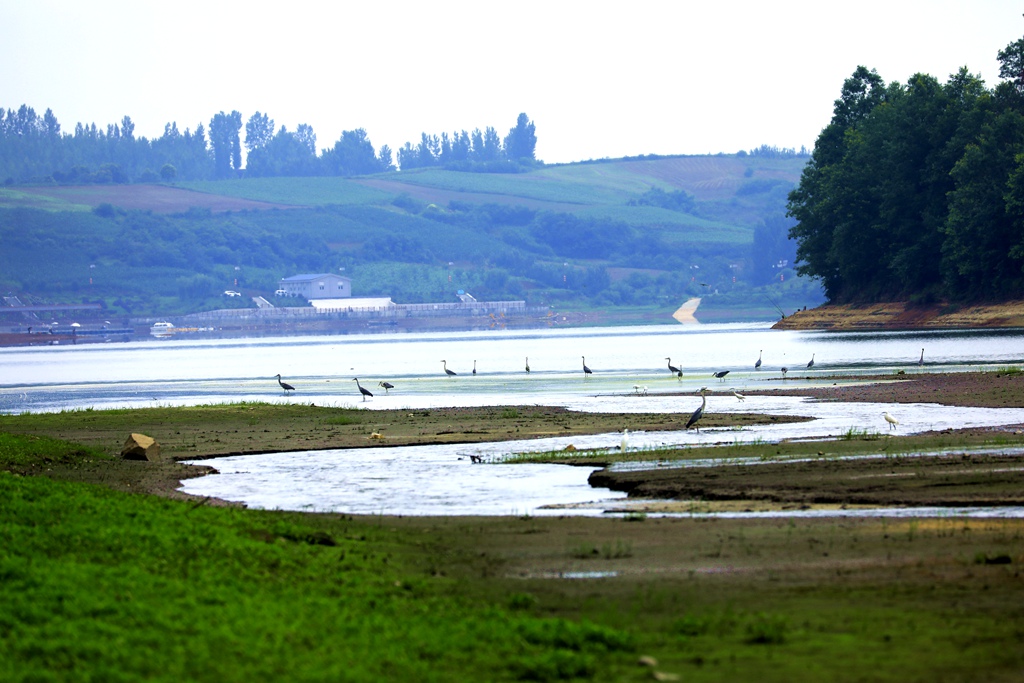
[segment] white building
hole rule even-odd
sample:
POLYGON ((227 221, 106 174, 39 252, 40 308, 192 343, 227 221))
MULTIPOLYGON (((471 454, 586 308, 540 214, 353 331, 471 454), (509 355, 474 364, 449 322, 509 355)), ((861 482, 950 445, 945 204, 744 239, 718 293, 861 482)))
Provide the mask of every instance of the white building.
POLYGON ((323 299, 334 299, 351 297, 351 278, 328 273, 326 274, 307 274, 297 275, 281 279, 279 283, 279 289, 285 291, 287 296, 301 296, 308 300, 323 299))

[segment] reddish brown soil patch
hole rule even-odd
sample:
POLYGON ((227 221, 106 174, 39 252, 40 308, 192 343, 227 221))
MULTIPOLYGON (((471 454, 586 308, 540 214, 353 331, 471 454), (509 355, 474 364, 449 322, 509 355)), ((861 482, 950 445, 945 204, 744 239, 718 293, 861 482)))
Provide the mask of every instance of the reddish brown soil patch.
POLYGON ((912 306, 904 302, 889 302, 869 304, 824 305, 807 311, 798 311, 775 324, 774 329, 823 329, 846 330, 900 329, 1000 328, 1024 326, 1024 301, 1018 300, 992 304, 974 305, 937 304, 926 306, 912 306))

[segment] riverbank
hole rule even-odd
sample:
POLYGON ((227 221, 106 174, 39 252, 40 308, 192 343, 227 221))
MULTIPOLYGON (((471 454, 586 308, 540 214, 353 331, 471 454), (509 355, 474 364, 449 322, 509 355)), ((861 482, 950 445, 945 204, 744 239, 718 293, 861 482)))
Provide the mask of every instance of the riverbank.
MULTIPOLYGON (((124 491, 142 491, 173 497, 186 497, 177 491, 181 479, 206 474, 207 468, 189 468, 178 461, 240 455, 307 450, 477 443, 558 436, 567 437, 622 431, 661 431, 681 429, 688 415, 631 413, 580 413, 558 407, 524 406, 449 408, 426 410, 367 410, 296 404, 233 404, 223 405, 8 415, 0 415, 0 432, 50 437, 85 445, 107 455, 111 460, 82 462, 36 464, 16 470, 23 475, 42 474, 56 478, 94 482, 124 491), (156 462, 125 461, 117 457, 129 433, 143 433, 156 439, 162 450, 156 462)), ((735 427, 799 421, 807 418, 732 413, 706 416, 701 426, 735 427)))
POLYGON ((946 304, 914 305, 904 302, 897 302, 866 304, 825 304, 812 309, 799 311, 785 317, 774 325, 772 329, 805 330, 821 329, 839 331, 878 330, 996 328, 1024 327, 1024 299, 994 304, 964 305, 946 304))

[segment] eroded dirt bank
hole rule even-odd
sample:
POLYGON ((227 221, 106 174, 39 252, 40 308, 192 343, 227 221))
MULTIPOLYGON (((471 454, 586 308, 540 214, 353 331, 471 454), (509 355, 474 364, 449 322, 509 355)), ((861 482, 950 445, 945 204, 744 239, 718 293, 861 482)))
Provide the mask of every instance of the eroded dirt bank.
POLYGON ((995 328, 1024 327, 1024 300, 994 304, 960 305, 949 304, 913 305, 903 302, 864 304, 824 305, 787 316, 774 325, 774 329, 806 330, 810 329, 853 330, 976 328, 995 328))

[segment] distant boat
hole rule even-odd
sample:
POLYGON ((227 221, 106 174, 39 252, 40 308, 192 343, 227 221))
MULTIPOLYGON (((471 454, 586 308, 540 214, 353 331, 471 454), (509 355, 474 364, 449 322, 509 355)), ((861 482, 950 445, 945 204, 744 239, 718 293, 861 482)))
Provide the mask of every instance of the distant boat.
POLYGON ((155 322, 151 328, 151 335, 158 337, 168 337, 174 335, 175 328, 173 324, 169 322, 155 322))

